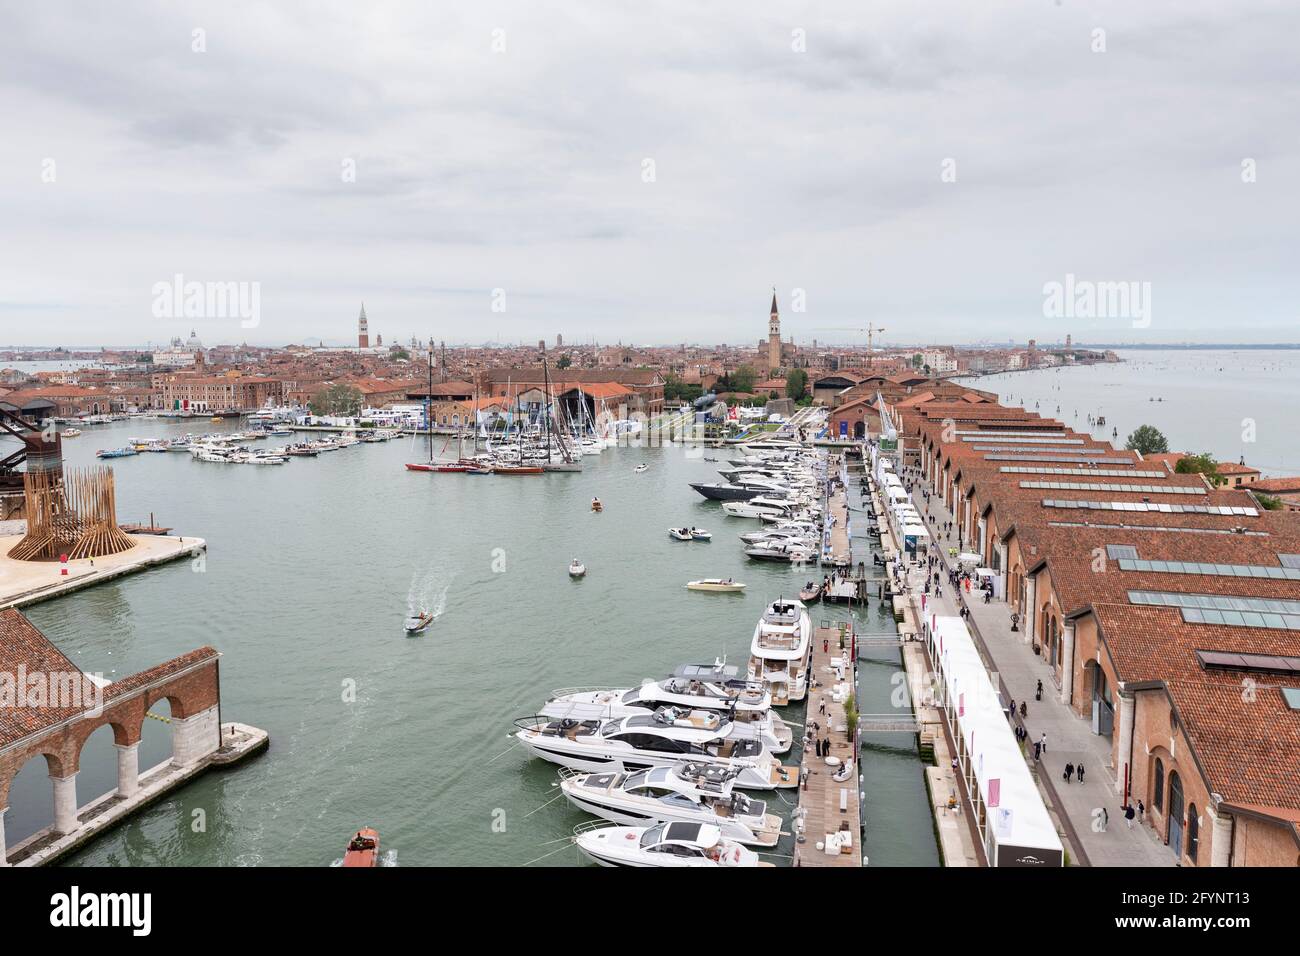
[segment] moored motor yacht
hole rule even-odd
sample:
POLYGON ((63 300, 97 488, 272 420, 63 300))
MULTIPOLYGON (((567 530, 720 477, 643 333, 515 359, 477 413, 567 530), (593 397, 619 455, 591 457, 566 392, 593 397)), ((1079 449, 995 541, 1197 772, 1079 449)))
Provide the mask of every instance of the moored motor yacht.
POLYGON ((746 867, 763 865, 755 852, 723 837, 718 827, 691 823, 674 822, 645 827, 630 827, 598 825, 590 827, 581 826, 575 830, 574 841, 580 852, 602 866, 664 867, 746 867))
POLYGON ((745 553, 748 558, 755 560, 806 564, 816 562, 819 553, 815 547, 787 541, 788 542, 757 543, 746 548, 745 553))
POLYGON ((752 638, 748 677, 753 680, 763 680, 768 684, 774 703, 778 706, 803 699, 806 695, 812 628, 805 606, 798 600, 780 599, 768 605, 757 624, 752 638))
POLYGON ((736 722, 752 724, 765 746, 775 754, 789 751, 793 737, 791 728, 771 710, 772 698, 763 682, 736 679, 737 668, 719 663, 682 665, 666 678, 655 681, 645 681, 637 688, 567 688, 554 691, 542 708, 541 715, 554 718, 611 718, 652 712, 664 706, 717 711, 736 722))
POLYGON ((615 718, 551 718, 541 715, 515 720, 515 737, 532 755, 575 770, 632 772, 656 766, 668 766, 685 759, 738 770, 735 785, 743 789, 791 788, 797 785, 797 768, 782 766, 748 724, 724 719, 718 712, 664 707, 654 712, 615 718))
POLYGON ((766 804, 734 789, 735 770, 683 760, 671 767, 657 767, 631 774, 606 772, 596 773, 561 771, 561 791, 576 808, 615 823, 634 826, 660 822, 699 823, 718 827, 724 837, 739 843, 769 847, 777 844, 781 829, 781 817, 766 812, 766 804))

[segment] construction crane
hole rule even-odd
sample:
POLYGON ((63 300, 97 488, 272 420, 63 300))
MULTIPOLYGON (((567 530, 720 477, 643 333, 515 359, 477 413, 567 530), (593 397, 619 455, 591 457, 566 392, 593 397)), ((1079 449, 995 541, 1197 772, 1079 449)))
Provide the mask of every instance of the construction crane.
POLYGON ((875 334, 882 333, 886 331, 883 327, 875 326, 869 323, 867 327, 827 327, 815 329, 812 331, 851 331, 866 334, 868 342, 868 355, 869 367, 873 364, 874 360, 873 341, 875 334))

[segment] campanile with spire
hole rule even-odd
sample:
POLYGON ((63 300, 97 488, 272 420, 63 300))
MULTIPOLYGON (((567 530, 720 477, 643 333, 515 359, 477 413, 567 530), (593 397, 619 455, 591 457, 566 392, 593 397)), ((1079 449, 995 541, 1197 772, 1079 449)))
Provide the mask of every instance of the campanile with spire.
POLYGON ((368 323, 363 303, 362 302, 359 316, 358 325, 358 348, 363 349, 369 348, 368 323))
POLYGON ((775 373, 781 366, 781 348, 780 325, 776 293, 775 287, 773 290, 769 324, 768 347, 768 373, 775 373))

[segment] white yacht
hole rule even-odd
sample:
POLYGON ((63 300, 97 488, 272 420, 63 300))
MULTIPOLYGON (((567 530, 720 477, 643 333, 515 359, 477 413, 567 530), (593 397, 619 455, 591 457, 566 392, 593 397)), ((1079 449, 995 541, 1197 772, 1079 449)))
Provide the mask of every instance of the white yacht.
POLYGON ((750 724, 770 752, 779 754, 787 752, 792 744, 793 731, 772 709, 772 696, 762 681, 736 680, 737 668, 717 663, 712 665, 686 664, 662 680, 643 682, 640 687, 613 689, 568 688, 555 691, 543 706, 541 716, 552 718, 612 718, 650 713, 662 707, 716 711, 735 722, 750 724))
POLYGON ((762 865, 755 852, 724 838, 718 827, 678 822, 645 827, 602 826, 580 827, 575 830, 574 842, 582 853, 602 866, 666 867, 750 867, 762 865))
POLYGON ((782 823, 780 816, 766 813, 766 803, 734 790, 736 771, 683 760, 672 767, 657 767, 631 774, 562 772, 561 789, 567 799, 577 808, 615 823, 634 826, 660 822, 698 823, 717 827, 725 838, 744 844, 769 847, 777 845, 782 823))
POLYGON ((750 559, 798 564, 808 564, 816 562, 819 554, 816 546, 786 541, 782 542, 758 543, 745 548, 745 553, 750 559))
POLYGON ((811 644, 812 625, 804 605, 799 600, 779 599, 766 608, 756 626, 752 641, 748 675, 751 680, 763 680, 768 684, 775 704, 779 706, 804 699, 806 695, 811 644))
POLYGON ((729 515, 736 517, 760 518, 767 515, 783 519, 794 513, 805 510, 809 505, 796 499, 758 496, 745 501, 727 501, 722 504, 723 510, 729 515))
POLYGON ((738 770, 734 785, 743 789, 794 788, 797 784, 797 767, 783 767, 748 724, 724 719, 718 712, 665 707, 655 712, 609 719, 549 718, 543 715, 515 720, 515 737, 532 755, 575 770, 629 772, 659 766, 670 766, 682 759, 738 770))

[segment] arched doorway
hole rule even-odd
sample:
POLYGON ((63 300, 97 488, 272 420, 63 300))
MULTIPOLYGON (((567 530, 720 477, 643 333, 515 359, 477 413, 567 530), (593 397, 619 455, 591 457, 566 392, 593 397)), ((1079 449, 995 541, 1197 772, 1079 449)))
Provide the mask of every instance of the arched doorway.
POLYGON ((865 421, 859 421, 854 423, 854 439, 864 439, 866 432, 865 421))
POLYGON ((1171 771, 1169 777, 1169 806, 1168 810, 1169 830, 1168 843, 1174 854, 1176 860, 1181 860, 1184 834, 1183 825, 1184 797, 1180 775, 1175 771, 1171 771))
POLYGON ((1095 660, 1089 660, 1084 667, 1084 674, 1091 692, 1091 729, 1094 734, 1109 737, 1113 737, 1114 719, 1114 704, 1111 690, 1104 671, 1095 660))

